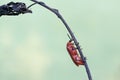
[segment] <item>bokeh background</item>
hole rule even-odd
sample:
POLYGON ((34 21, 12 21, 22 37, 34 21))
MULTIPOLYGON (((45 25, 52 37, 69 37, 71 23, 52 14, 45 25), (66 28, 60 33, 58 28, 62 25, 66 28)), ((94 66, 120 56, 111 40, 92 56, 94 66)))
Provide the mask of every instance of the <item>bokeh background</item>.
MULTIPOLYGON (((16 16, 4 16, 0 17, 0 80, 88 80, 87 75, 83 66, 77 67, 74 65, 68 54, 66 50, 66 44, 69 39, 67 36, 67 31, 61 21, 52 13, 46 9, 38 5, 36 5, 31 8, 34 14, 27 14, 16 16)), ((87 59, 92 74, 93 80, 120 80, 120 1, 118 0, 62 0, 42 0, 48 5, 52 7, 57 8, 63 16, 73 31, 79 42, 81 46, 83 52, 87 59)), ((14 1, 25 2, 29 6, 32 2, 28 0, 13 0, 14 1)), ((5 4, 12 0, 0 0, 0 5, 5 4)))

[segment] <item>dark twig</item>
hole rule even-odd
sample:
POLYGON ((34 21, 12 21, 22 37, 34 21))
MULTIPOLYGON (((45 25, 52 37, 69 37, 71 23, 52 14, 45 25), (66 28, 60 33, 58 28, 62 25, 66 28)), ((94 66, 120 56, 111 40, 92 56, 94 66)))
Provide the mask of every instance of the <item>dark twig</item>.
POLYGON ((30 0, 44 7, 52 12, 58 16, 58 17, 63 23, 71 36, 71 37, 73 40, 77 48, 82 59, 85 63, 85 68, 88 75, 88 79, 91 80, 92 80, 92 77, 87 63, 86 59, 83 54, 81 50, 77 40, 74 35, 72 31, 66 22, 57 9, 51 8, 48 6, 43 2, 35 0, 30 0))
POLYGON ((34 3, 30 5, 26 8, 28 9, 34 5, 38 3, 34 3))

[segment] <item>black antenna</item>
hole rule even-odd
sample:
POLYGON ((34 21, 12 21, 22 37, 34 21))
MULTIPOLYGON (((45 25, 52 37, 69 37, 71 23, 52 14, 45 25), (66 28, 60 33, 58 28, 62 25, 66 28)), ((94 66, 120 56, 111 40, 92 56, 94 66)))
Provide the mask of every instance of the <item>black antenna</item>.
POLYGON ((69 42, 73 41, 73 40, 67 32, 68 39, 69 38, 70 39, 69 42))

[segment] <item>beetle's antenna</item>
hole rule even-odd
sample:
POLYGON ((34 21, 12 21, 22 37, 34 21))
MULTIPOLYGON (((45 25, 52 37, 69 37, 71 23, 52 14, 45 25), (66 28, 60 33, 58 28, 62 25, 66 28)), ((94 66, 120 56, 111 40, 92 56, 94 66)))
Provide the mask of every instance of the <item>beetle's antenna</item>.
POLYGON ((69 39, 70 42, 73 41, 73 40, 67 32, 67 35, 70 40, 69 39))

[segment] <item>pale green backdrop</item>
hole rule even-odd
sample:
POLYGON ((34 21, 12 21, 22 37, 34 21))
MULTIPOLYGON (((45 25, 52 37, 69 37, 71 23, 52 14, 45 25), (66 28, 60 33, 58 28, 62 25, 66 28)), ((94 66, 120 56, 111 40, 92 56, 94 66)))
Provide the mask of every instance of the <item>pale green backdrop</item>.
MULTIPOLYGON (((66 42, 69 40, 67 36, 67 31, 64 26, 58 18, 52 13, 42 7, 37 5, 31 8, 34 14, 27 14, 16 16, 4 16, 0 17, 0 80, 88 80, 85 70, 84 66, 76 67, 71 60, 66 50, 66 42)), ((120 80, 120 0, 42 0, 49 6, 57 8, 63 16, 73 31, 79 42, 81 46, 83 52, 87 59, 92 74, 93 80, 120 80)), ((13 0, 14 2, 20 1, 25 2, 29 6, 32 2, 28 0, 13 0)), ((11 0, 0 0, 0 5, 10 2, 11 0)))

